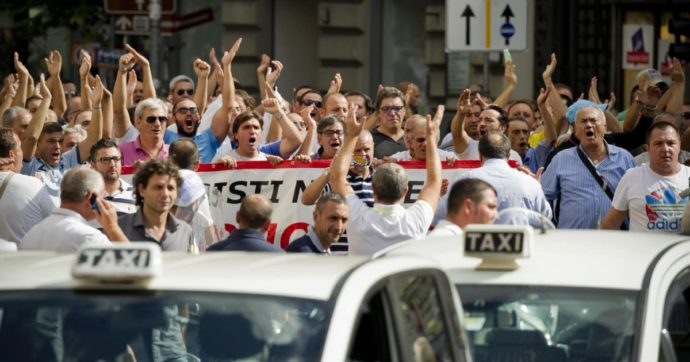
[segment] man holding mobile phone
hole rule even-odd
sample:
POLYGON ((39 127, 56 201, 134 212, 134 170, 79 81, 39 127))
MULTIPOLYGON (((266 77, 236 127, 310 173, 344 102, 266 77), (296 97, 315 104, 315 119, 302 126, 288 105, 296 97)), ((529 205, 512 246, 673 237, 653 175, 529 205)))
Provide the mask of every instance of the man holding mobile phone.
POLYGON ((118 224, 115 208, 99 196, 103 191, 104 185, 102 176, 94 170, 84 167, 78 167, 69 170, 64 176, 61 186, 61 202, 60 207, 54 210, 49 217, 37 224, 27 232, 19 246, 21 250, 44 250, 62 252, 75 252, 82 244, 107 244, 111 242, 128 242, 127 238, 118 224), (87 221, 97 219, 104 231, 105 235, 97 229, 89 225, 87 221))

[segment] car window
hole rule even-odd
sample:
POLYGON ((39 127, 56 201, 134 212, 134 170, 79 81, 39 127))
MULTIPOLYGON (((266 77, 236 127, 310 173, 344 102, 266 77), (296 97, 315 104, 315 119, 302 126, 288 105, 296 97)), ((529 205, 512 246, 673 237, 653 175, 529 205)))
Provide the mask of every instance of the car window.
POLYGON ((134 360, 140 361, 199 360, 224 361, 246 359, 254 361, 285 361, 297 356, 301 360, 319 360, 329 321, 330 312, 325 302, 291 298, 217 293, 170 292, 124 292, 20 291, 0 293, 0 347, 4 359, 29 361, 134 360))
POLYGON ((660 354, 675 354, 675 360, 680 361, 686 361, 690 360, 690 269, 684 269, 674 280, 669 288, 665 301, 664 309, 663 328, 666 332, 662 334, 662 344, 660 354), (663 343, 665 342, 673 348, 663 349, 663 343))
POLYGON ((354 361, 389 361, 393 360, 391 351, 392 343, 392 336, 389 332, 393 330, 390 308, 387 302, 387 295, 384 290, 380 290, 371 296, 367 302, 360 306, 359 314, 349 355, 349 360, 354 361))
POLYGON ((402 350, 411 360, 424 361, 452 361, 451 355, 450 340, 438 291, 432 275, 421 275, 409 274, 392 278, 391 288, 395 291, 397 300, 401 310, 403 332, 406 337, 405 342, 402 346, 402 350))
POLYGON ((630 360, 635 339, 634 325, 638 292, 634 291, 577 288, 501 285, 461 285, 458 289, 463 305, 465 327, 475 360, 482 361, 514 360, 535 361, 547 360, 551 361, 630 360))

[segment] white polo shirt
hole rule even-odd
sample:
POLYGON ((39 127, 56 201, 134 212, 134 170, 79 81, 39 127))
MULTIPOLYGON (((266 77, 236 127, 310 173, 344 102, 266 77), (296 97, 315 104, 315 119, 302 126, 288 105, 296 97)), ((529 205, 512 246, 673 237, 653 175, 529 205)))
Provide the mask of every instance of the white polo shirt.
POLYGON ((21 250, 41 250, 61 252, 75 252, 83 244, 110 244, 109 238, 94 227, 88 225, 86 220, 78 213, 72 210, 62 208, 58 208, 52 211, 50 216, 30 229, 23 239, 19 246, 21 250))
MULTIPOLYGON (((2 210, 0 220, 0 238, 17 243, 18 244, 28 231, 34 226, 50 215, 55 206, 47 188, 40 180, 34 177, 15 173, 10 180, 0 200, 0 210, 2 210)), ((0 173, 0 185, 11 173, 4 171, 0 173)))
POLYGON ((347 195, 351 218, 348 223, 347 231, 349 248, 349 253, 371 255, 396 243, 425 236, 434 215, 432 208, 428 203, 422 200, 416 201, 413 205, 406 209, 401 204, 387 205, 376 203, 371 209, 354 194, 347 195))

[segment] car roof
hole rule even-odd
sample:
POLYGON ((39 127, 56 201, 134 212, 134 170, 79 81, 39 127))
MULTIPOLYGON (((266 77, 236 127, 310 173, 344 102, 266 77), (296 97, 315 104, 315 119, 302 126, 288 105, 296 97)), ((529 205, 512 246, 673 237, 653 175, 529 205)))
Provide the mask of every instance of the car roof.
POLYGON ((670 246, 679 242, 690 240, 687 236, 656 233, 643 233, 597 230, 549 230, 544 233, 535 230, 533 243, 530 257, 526 259, 517 259, 518 269, 510 271, 479 271, 475 269, 481 259, 463 256, 463 240, 457 236, 445 237, 431 237, 402 243, 382 252, 376 257, 411 254, 424 255, 431 258, 445 270, 454 284, 534 285, 637 290, 641 289, 646 272, 657 256, 670 246))
POLYGON ((308 253, 298 253, 280 254, 276 253, 220 252, 193 255, 181 253, 162 253, 162 274, 144 285, 120 284, 106 284, 76 280, 71 275, 71 268, 76 259, 76 254, 58 254, 50 252, 20 252, 0 255, 0 290, 55 289, 88 289, 92 288, 113 289, 138 289, 222 292, 271 295, 322 300, 328 300, 343 278, 370 258, 351 256, 346 257, 334 256, 329 257, 308 253))

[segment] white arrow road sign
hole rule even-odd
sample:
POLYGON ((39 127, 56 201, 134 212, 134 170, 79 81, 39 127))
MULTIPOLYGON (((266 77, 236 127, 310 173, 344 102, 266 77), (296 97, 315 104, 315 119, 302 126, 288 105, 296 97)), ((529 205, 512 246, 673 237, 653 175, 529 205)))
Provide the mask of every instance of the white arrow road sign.
POLYGON ((446 0, 446 51, 461 51, 465 50, 478 51, 494 51, 506 48, 513 50, 525 50, 527 46, 527 0, 446 0))

